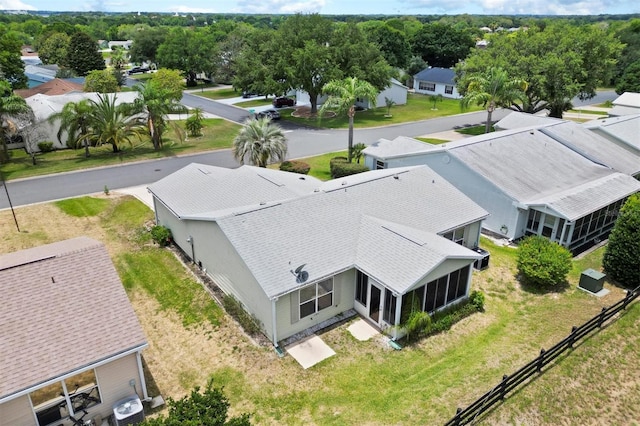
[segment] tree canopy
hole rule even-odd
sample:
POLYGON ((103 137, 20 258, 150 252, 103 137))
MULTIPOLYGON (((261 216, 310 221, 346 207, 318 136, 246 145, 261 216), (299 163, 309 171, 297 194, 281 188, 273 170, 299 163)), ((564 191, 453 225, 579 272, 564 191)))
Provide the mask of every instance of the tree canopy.
POLYGON ((640 196, 634 193, 626 202, 619 213, 619 216, 609 238, 603 258, 603 264, 605 272, 611 276, 611 278, 628 287, 634 288, 640 285, 640 268, 638 265, 638 259, 640 259, 640 196))
POLYGON ((609 81, 616 59, 622 46, 613 36, 596 27, 589 26, 575 27, 562 22, 553 22, 543 28, 534 27, 514 32, 500 32, 491 37, 487 48, 475 50, 457 69, 459 81, 464 81, 466 75, 485 71, 492 66, 502 67, 510 76, 527 81, 528 86, 523 103, 514 107, 523 112, 534 113, 547 109, 552 117, 562 118, 562 113, 571 108, 571 100, 577 96, 583 99, 589 99, 595 95, 597 87, 609 81))
POLYGON ((0 75, 9 82, 13 89, 26 88, 28 80, 24 72, 24 64, 21 60, 20 55, 20 51, 22 43, 15 33, 6 30, 0 25, 0 75))
POLYGON ((412 50, 413 54, 419 56, 430 65, 436 67, 451 68, 459 62, 467 57, 475 44, 470 32, 466 28, 460 29, 450 25, 439 23, 425 24, 414 36, 411 42, 412 50))
POLYGON ((90 71, 97 70, 102 70, 106 68, 104 60, 98 49, 97 43, 87 34, 83 32, 77 32, 72 35, 69 44, 67 52, 67 64, 80 76, 86 76, 90 71))
POLYGON ((174 69, 182 71, 186 78, 186 82, 187 86, 195 86, 197 83, 197 78, 198 74, 203 73, 210 79, 215 72, 218 61, 217 60, 218 53, 216 44, 213 38, 203 31, 180 28, 172 28, 162 44, 158 48, 156 55, 158 67, 174 69))

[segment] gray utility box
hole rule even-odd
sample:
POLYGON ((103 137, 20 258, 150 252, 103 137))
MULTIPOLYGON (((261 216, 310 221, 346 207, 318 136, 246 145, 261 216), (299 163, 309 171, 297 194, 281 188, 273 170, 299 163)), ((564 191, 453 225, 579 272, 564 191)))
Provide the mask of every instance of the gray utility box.
POLYGON ((604 282, 606 275, 598 271, 592 269, 588 269, 583 271, 580 278, 579 287, 593 293, 596 293, 603 289, 604 282))

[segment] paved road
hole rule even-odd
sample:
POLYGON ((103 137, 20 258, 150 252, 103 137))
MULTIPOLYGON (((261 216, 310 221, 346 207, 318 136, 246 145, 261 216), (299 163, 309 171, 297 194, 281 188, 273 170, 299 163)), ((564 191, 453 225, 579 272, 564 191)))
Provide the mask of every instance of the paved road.
MULTIPOLYGON (((225 167, 237 167, 238 163, 233 158, 229 150, 224 150, 188 156, 172 157, 163 159, 47 176, 8 182, 8 188, 12 203, 15 206, 66 198, 103 191, 105 186, 112 190, 133 186, 149 184, 179 169, 192 162, 197 162, 225 167)), ((449 130, 457 126, 482 123, 486 118, 486 112, 477 112, 411 123, 365 129, 355 129, 354 142, 370 144, 382 138, 393 139, 398 136, 408 136, 412 137, 449 130)), ((292 123, 284 123, 289 146, 289 158, 297 158, 344 150, 347 143, 347 131, 306 128, 292 123)), ((240 123, 248 116, 247 112, 239 108, 215 102, 189 94, 185 94, 183 100, 186 105, 201 108, 205 111, 240 123)), ((614 92, 607 92, 586 103, 599 103, 617 96, 614 92)), ((9 204, 3 187, 0 191, 0 209, 8 208, 9 204)), ((499 110, 494 113, 493 120, 499 120, 510 112, 499 110)))

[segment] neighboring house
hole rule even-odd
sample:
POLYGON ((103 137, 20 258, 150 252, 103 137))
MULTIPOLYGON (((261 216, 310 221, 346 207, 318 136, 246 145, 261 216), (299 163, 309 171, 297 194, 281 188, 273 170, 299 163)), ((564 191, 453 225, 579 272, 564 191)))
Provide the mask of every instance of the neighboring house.
POLYGON ((374 171, 323 182, 312 177, 269 169, 244 166, 237 169, 192 164, 151 185, 157 223, 170 228, 175 242, 224 292, 233 296, 258 320, 264 331, 276 347, 283 340, 312 327, 319 327, 353 309, 380 329, 387 329, 394 339, 402 334, 398 326, 412 304, 430 313, 468 297, 473 262, 481 257, 471 248, 477 247, 482 221, 488 214, 435 172, 424 166, 393 170, 374 171))
POLYGON ((625 147, 632 150, 636 154, 640 153, 640 113, 633 115, 627 115, 590 121, 582 124, 584 127, 614 143, 625 147))
POLYGON ((42 94, 50 96, 64 95, 70 93, 83 93, 83 85, 66 79, 54 78, 54 79, 28 89, 19 89, 14 91, 15 94, 25 99, 38 94, 42 94))
MULTIPOLYGON (((63 133, 61 143, 57 137, 57 133, 60 127, 59 121, 53 123, 49 123, 48 118, 55 113, 62 111, 65 105, 70 102, 78 102, 84 99, 90 99, 98 102, 98 93, 94 92, 82 92, 80 93, 73 92, 63 95, 50 96, 43 94, 37 94, 30 97, 26 98, 26 102, 32 109, 34 113, 34 123, 21 131, 25 143, 29 146, 31 150, 37 151, 37 142, 50 141, 54 143, 54 147, 58 149, 67 147, 66 142, 67 136, 63 133)), ((106 94, 106 96, 116 96, 116 103, 132 103, 138 97, 138 92, 120 92, 116 94, 106 94)))
MULTIPOLYGON (((386 104, 385 98, 392 99, 395 103, 395 105, 405 105, 407 101, 408 88, 392 77, 388 87, 378 94, 376 101, 376 107, 384 107, 386 104)), ((295 94, 297 105, 303 105, 310 104, 310 96, 305 90, 297 90, 295 94)), ((371 103, 364 99, 358 99, 355 105, 364 108, 370 108, 372 107, 371 103)), ((318 97, 318 105, 322 105, 326 101, 327 97, 325 94, 318 97)))
MULTIPOLYGON (((393 100, 395 105, 406 105, 407 101, 408 88, 393 77, 390 82, 390 86, 378 94, 376 101, 376 107, 386 107, 386 98, 393 100)), ((373 107, 370 101, 363 99, 358 99, 355 105, 363 108, 368 109, 373 107)))
POLYGON ((33 64, 25 63, 25 75, 27 76, 29 88, 33 88, 40 84, 47 82, 54 79, 59 69, 58 65, 51 65, 33 64))
POLYGON ((106 249, 100 242, 86 237, 81 237, 16 252, 0 256, 0 287, 2 291, 0 362, 1 369, 0 392, 0 424, 15 426, 37 426, 70 424, 69 415, 81 416, 79 405, 83 396, 90 395, 87 420, 99 416, 104 419, 112 413, 113 404, 125 397, 137 395, 143 400, 148 398, 141 360, 141 351, 147 347, 147 341, 106 249))
POLYGON ((429 67, 414 75, 414 89, 416 93, 419 93, 431 95, 441 95, 446 98, 457 99, 461 98, 457 90, 454 79, 455 77, 454 69, 434 67, 429 67))
MULTIPOLYGON (((585 135, 581 133, 574 139, 569 138, 573 128, 561 127, 554 129, 533 127, 492 133, 439 145, 431 145, 407 138, 391 141, 382 139, 364 150, 365 164, 370 168, 390 168, 426 164, 490 213, 482 225, 486 230, 509 239, 517 239, 527 235, 542 235, 568 248, 575 253, 606 237, 612 228, 620 208, 629 196, 640 191, 640 182, 626 174, 615 171, 594 161, 592 156, 580 154, 576 141, 585 135)), ((602 151, 596 149, 593 154, 601 155, 602 151)))
POLYGON ((111 41, 107 42, 107 46, 109 49, 113 49, 115 47, 120 47, 126 50, 129 50, 133 42, 133 40, 128 40, 124 41, 111 41))
POLYGON ((613 101, 613 108, 609 112, 609 117, 615 117, 619 116, 639 114, 640 112, 640 93, 629 92, 625 92, 613 101))
MULTIPOLYGON (((555 140, 598 164, 606 166, 617 171, 640 179, 640 151, 627 144, 616 143, 596 133, 588 126, 578 124, 572 121, 546 117, 534 116, 530 114, 515 112, 510 114, 496 124, 496 129, 515 129, 533 126, 555 140)), ((638 144, 637 134, 630 138, 638 144)), ((639 121, 635 120, 635 125, 639 127, 639 121)), ((636 127, 636 133, 640 128, 636 127)), ((602 120, 593 120, 597 122, 602 120)))

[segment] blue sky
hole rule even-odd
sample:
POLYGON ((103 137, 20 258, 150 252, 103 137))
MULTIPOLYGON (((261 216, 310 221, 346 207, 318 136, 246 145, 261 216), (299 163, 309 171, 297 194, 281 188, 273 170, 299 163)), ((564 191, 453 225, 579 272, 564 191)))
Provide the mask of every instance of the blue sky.
POLYGON ((265 14, 307 12, 326 14, 392 14, 396 15, 435 14, 539 14, 552 15, 575 14, 584 15, 640 13, 640 3, 636 0, 452 0, 286 0, 55 0, 0 0, 0 10, 42 10, 75 11, 142 12, 169 12, 260 13, 265 14))

